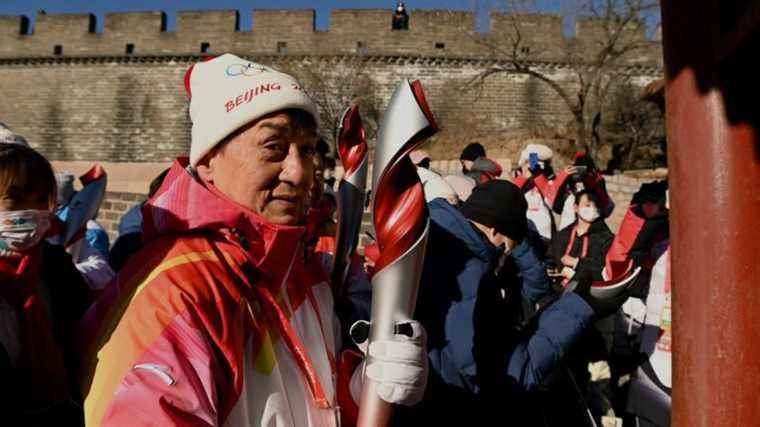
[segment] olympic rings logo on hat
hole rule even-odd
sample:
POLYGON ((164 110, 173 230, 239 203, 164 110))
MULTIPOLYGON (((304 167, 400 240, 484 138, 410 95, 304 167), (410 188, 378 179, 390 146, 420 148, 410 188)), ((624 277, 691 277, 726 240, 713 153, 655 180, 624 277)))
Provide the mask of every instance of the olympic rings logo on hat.
POLYGON ((226 72, 227 76, 237 76, 241 75, 250 76, 254 76, 258 74, 266 72, 271 70, 263 65, 251 63, 245 64, 233 64, 227 67, 226 72))

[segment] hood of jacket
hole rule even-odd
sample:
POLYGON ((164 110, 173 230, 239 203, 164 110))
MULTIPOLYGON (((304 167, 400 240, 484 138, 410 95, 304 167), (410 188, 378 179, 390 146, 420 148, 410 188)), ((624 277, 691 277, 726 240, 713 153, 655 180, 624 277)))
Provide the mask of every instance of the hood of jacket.
POLYGON ((502 251, 491 243, 483 234, 476 230, 468 219, 455 207, 443 199, 436 199, 428 204, 431 220, 461 240, 470 251, 478 258, 492 266, 498 261, 502 251))
POLYGON ((290 267, 289 262, 305 238, 306 228, 301 226, 289 226, 272 224, 260 215, 232 201, 215 188, 205 186, 190 168, 188 158, 183 156, 175 161, 161 186, 154 196, 142 208, 144 240, 145 244, 161 236, 203 232, 223 236, 229 240, 237 243, 250 257, 255 266, 263 273, 279 277, 290 267))

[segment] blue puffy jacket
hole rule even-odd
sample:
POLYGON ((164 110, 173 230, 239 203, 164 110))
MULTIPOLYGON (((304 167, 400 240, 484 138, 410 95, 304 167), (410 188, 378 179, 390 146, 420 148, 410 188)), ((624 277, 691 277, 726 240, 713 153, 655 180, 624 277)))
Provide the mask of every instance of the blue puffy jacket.
MULTIPOLYGON (((93 247, 100 252, 103 257, 107 258, 109 254, 110 241, 107 233, 103 227, 93 220, 89 220, 86 225, 85 235, 85 239, 89 245, 93 247)), ((60 220, 65 222, 69 213, 69 206, 67 205, 58 210, 56 214, 60 220)))
MULTIPOLYGON (((565 295, 540 315, 536 328, 526 334, 515 332, 516 307, 506 304, 493 271, 500 257, 500 250, 490 243, 457 209, 440 198, 429 203, 431 222, 426 258, 415 315, 426 328, 431 371, 426 396, 421 406, 429 408, 430 419, 442 419, 446 413, 453 419, 472 410, 472 402, 490 400, 477 397, 486 393, 492 397, 501 395, 506 401, 508 395, 521 394, 538 386, 557 365, 559 360, 592 320, 593 311, 583 299, 574 294, 565 295)), ((510 255, 518 270, 521 297, 532 304, 550 291, 550 284, 543 265, 526 239, 510 255)))

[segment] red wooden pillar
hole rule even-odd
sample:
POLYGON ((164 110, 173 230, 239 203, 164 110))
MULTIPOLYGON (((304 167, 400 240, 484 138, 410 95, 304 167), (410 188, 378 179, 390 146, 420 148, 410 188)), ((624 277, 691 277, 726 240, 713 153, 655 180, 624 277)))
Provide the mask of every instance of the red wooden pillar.
POLYGON ((701 0, 662 0, 663 37, 666 70, 666 106, 670 172, 673 302, 673 425, 677 427, 760 426, 760 142, 758 138, 760 103, 760 74, 753 64, 760 49, 760 10, 749 1, 701 0))

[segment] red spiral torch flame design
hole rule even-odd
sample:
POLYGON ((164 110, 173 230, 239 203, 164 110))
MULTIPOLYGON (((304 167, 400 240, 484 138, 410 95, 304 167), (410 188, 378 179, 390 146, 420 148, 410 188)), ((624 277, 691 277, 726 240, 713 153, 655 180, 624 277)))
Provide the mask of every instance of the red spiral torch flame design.
POLYGON ((84 187, 85 186, 101 178, 107 174, 100 164, 94 164, 84 175, 80 176, 80 181, 84 187))
POLYGON ((358 105, 353 105, 343 118, 342 124, 337 143, 338 147, 339 155, 347 176, 352 174, 358 169, 366 155, 368 148, 366 140, 366 134, 360 114, 358 105))
POLYGON ((375 266, 375 271, 379 271, 400 257, 413 246, 422 234, 427 221, 428 213, 422 185, 420 181, 414 165, 408 155, 418 145, 438 131, 438 126, 427 104, 420 81, 413 81, 412 90, 419 105, 431 125, 424 129, 406 143, 386 169, 378 181, 373 208, 373 217, 380 254, 375 266))

